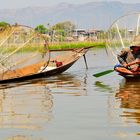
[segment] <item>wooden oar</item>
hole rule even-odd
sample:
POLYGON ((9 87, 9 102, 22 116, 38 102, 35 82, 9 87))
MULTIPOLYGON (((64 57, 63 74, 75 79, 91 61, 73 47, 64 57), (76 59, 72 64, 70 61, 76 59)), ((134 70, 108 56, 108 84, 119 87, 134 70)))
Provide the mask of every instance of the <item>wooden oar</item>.
POLYGON ((92 75, 97 78, 105 75, 110 73, 114 71, 115 70, 108 70, 94 74, 92 75))

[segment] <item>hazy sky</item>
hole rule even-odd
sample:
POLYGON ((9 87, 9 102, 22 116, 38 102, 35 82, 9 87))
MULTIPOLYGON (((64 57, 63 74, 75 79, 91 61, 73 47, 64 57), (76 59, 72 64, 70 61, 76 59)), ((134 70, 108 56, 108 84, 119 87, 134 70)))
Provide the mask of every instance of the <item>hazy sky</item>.
POLYGON ((0 0, 1 1, 0 5, 0 9, 11 8, 21 8, 31 6, 42 6, 51 5, 63 2, 74 3, 74 4, 79 3, 93 2, 106 1, 119 1, 125 3, 140 3, 140 0, 0 0))

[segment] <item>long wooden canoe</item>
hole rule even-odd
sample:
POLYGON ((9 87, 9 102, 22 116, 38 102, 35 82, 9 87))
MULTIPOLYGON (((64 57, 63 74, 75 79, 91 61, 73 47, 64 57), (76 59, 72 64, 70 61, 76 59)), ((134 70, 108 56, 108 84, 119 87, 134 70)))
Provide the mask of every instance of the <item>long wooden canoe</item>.
POLYGON ((3 73, 0 74, 0 83, 12 82, 17 81, 21 81, 31 79, 39 78, 44 77, 48 77, 54 75, 59 74, 65 71, 70 68, 73 64, 89 50, 89 48, 82 48, 78 49, 74 49, 70 52, 68 52, 64 55, 55 58, 51 58, 48 65, 46 67, 46 62, 40 62, 36 64, 29 65, 25 67, 20 68, 15 70, 8 70, 3 73), (57 67, 54 62, 57 61, 62 62, 62 65, 58 67, 57 67))

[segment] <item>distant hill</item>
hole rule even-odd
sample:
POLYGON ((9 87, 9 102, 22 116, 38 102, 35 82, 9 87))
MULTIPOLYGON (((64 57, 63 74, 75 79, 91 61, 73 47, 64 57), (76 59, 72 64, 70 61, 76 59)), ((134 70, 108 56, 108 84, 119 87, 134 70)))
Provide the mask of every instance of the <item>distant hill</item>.
POLYGON ((132 12, 136 12, 140 11, 140 3, 134 4, 129 4, 118 2, 92 2, 88 3, 82 4, 77 4, 61 3, 57 5, 40 7, 30 7, 19 9, 4 9, 0 10, 0 21, 4 21, 8 22, 12 24, 17 23, 28 25, 34 27, 39 24, 43 24, 47 26, 48 24, 53 25, 59 22, 65 21, 69 20, 76 24, 77 28, 90 28, 103 29, 107 29, 114 20, 119 17, 125 14, 132 12))

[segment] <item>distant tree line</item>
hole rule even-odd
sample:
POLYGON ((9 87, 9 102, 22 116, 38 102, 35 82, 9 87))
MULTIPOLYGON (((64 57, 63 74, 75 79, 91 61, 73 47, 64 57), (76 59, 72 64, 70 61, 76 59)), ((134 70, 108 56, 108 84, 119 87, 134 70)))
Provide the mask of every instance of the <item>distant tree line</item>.
POLYGON ((35 31, 36 31, 42 34, 48 34, 50 37, 52 42, 53 41, 63 41, 66 36, 72 36, 70 35, 76 27, 74 23, 73 25, 73 23, 69 21, 64 21, 66 22, 60 22, 52 26, 51 27, 48 23, 48 27, 46 27, 43 25, 37 25, 39 26, 35 27, 35 31))
MULTIPOLYGON (((75 25, 71 22, 70 21, 66 21, 64 22, 60 22, 50 27, 48 27, 48 28, 41 24, 35 27, 35 30, 39 32, 40 33, 48 33, 49 30, 62 30, 60 31, 64 30, 62 31, 71 30, 75 29, 75 25)), ((9 23, 2 21, 0 23, 0 28, 6 28, 7 26, 11 26, 9 23)))
POLYGON ((53 30, 64 33, 64 32, 74 30, 76 26, 71 22, 69 21, 64 21, 66 22, 61 22, 56 24, 52 26, 47 28, 43 25, 37 25, 39 26, 35 27, 35 30, 39 32, 40 33, 48 33, 48 32, 53 30))
MULTIPOLYGON (((71 23, 73 22, 67 21, 63 21, 65 22, 60 22, 54 25, 50 26, 50 24, 48 24, 47 28, 46 26, 42 24, 38 25, 35 27, 35 31, 42 34, 48 34, 51 38, 54 37, 52 38, 57 38, 57 40, 63 40, 66 36, 70 36, 70 35, 75 28, 76 28, 75 24, 71 23)), ((3 21, 1 22, 0 23, 0 30, 2 30, 8 27, 8 26, 12 26, 8 23, 3 21)))
MULTIPOLYGON (((65 22, 60 22, 56 24, 51 26, 49 23, 46 26, 42 24, 38 25, 34 28, 37 33, 38 31, 38 33, 46 35, 49 39, 49 41, 62 41, 66 40, 66 38, 70 40, 72 36, 73 31, 76 29, 76 25, 70 21, 63 21, 65 22)), ((1 22, 0 23, 0 30, 2 30, 10 26, 12 26, 8 23, 3 21, 1 22)), ((101 30, 99 34, 97 34, 97 38, 101 39, 105 39, 106 37, 106 32, 102 31, 101 30)), ((112 30, 111 33, 112 34, 114 35, 115 30, 112 30)), ((15 26, 17 24, 16 22, 15 26)))
POLYGON ((8 23, 3 21, 1 22, 0 23, 0 30, 3 30, 10 26, 12 26, 8 23))

